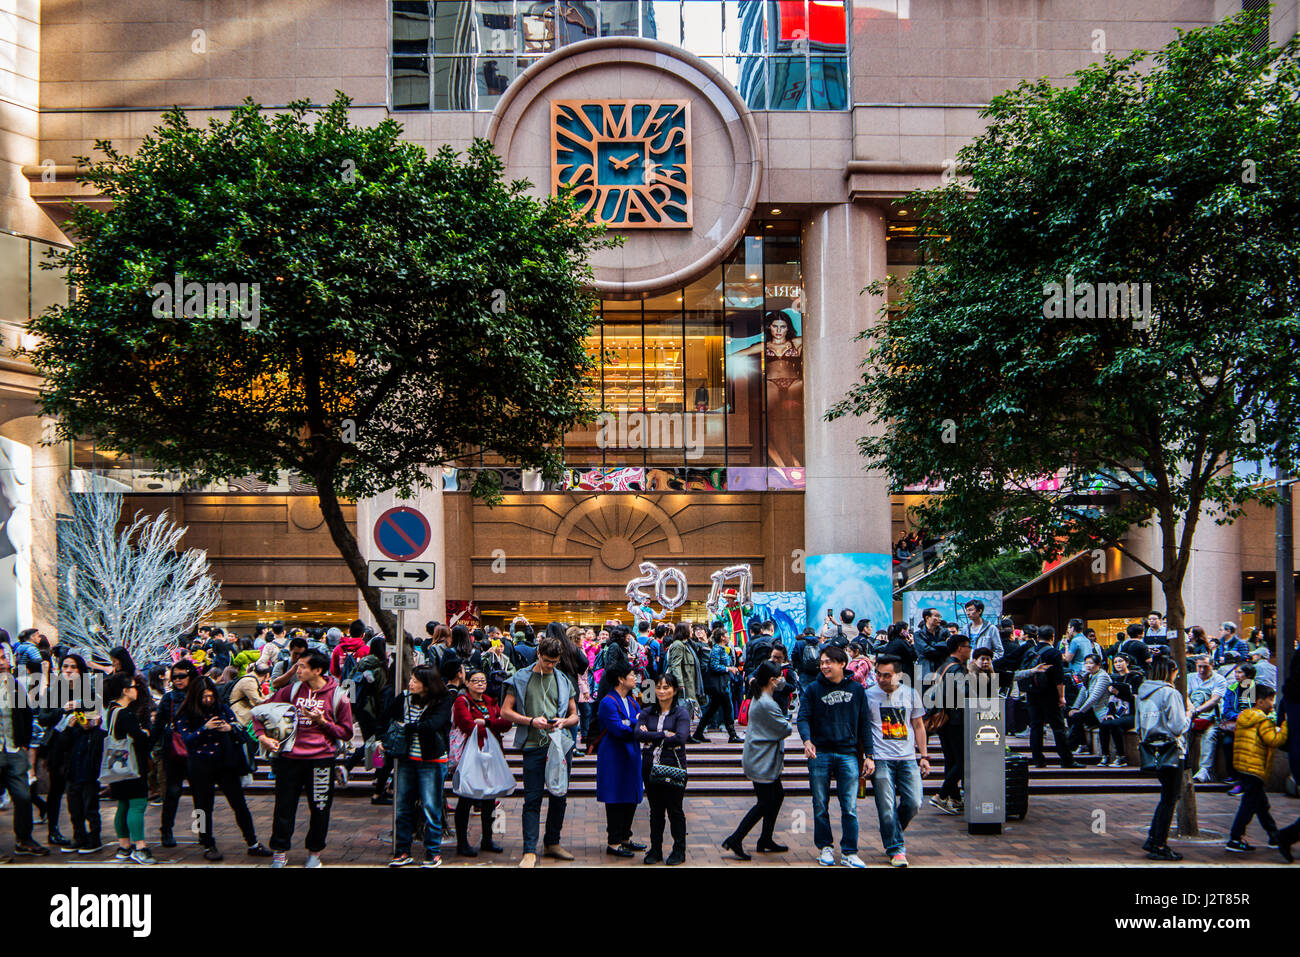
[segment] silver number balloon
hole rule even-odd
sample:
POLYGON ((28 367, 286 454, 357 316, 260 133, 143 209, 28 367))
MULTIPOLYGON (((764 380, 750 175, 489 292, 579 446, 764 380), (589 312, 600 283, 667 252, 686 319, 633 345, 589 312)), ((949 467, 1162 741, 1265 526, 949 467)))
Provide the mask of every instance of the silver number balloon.
POLYGON ((664 612, 671 612, 685 603, 688 591, 688 586, 686 578, 683 572, 676 568, 667 568, 660 571, 656 584, 656 596, 664 612), (667 586, 670 581, 674 585, 673 594, 669 596, 667 586))
POLYGON ((734 578, 737 582, 736 593, 737 603, 741 606, 751 605, 753 600, 753 585, 752 570, 750 564, 738 564, 715 571, 711 576, 712 586, 706 607, 712 617, 720 616, 726 604, 723 595, 723 583, 734 578))
POLYGON ((627 609, 637 618, 645 615, 644 609, 654 600, 654 596, 642 590, 643 585, 655 589, 660 573, 658 566, 654 562, 645 561, 640 563, 638 576, 627 583, 625 592, 628 597, 627 609))

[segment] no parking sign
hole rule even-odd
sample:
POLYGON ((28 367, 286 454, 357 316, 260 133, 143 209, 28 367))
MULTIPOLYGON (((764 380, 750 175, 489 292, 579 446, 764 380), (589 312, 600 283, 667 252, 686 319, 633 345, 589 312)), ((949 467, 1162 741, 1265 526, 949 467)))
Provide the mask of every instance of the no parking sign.
POLYGON ((431 526, 421 512, 408 506, 399 506, 387 510, 376 520, 373 533, 375 545, 384 556, 395 561, 408 561, 423 553, 431 542, 431 526))

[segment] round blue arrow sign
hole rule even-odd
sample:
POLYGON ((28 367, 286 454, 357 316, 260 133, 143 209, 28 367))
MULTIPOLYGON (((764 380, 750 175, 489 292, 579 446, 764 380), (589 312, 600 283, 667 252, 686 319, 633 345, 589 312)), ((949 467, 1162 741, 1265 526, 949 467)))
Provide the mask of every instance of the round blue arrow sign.
POLYGON ((393 561, 407 561, 413 559, 425 551, 431 540, 431 526, 425 517, 416 509, 404 506, 390 508, 377 519, 374 529, 374 543, 382 554, 393 561))

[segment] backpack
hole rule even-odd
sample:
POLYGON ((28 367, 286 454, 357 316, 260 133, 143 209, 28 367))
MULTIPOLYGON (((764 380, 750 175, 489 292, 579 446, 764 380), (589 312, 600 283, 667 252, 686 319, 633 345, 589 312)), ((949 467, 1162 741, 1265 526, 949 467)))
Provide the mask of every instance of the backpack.
POLYGON ((485 693, 499 703, 502 699, 502 693, 505 683, 511 678, 510 673, 502 669, 492 669, 487 674, 487 681, 485 693))
MULTIPOLYGON (((1033 646, 1028 649, 1021 661, 1019 670, 1025 670, 1035 667, 1039 662, 1045 645, 1035 642, 1033 646)), ((1043 675, 1035 674, 1021 679, 1019 686, 1021 691, 1027 693, 1032 689, 1037 689, 1039 685, 1038 681, 1043 675)))
POLYGON ((642 645, 638 642, 632 641, 633 646, 629 655, 629 662, 634 671, 643 672, 647 671, 648 661, 648 656, 646 646, 642 645))
POLYGON ((803 642, 797 666, 798 671, 802 674, 811 674, 817 671, 819 667, 820 654, 818 646, 814 640, 807 639, 803 642))
POLYGON ((345 681, 352 681, 358 672, 357 663, 357 658, 353 653, 345 653, 340 662, 340 674, 337 679, 341 683, 345 681))

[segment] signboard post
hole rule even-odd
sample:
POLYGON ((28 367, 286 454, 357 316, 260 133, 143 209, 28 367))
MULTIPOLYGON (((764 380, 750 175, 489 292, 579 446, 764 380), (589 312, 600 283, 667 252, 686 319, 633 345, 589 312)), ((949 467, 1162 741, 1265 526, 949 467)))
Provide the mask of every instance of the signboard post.
POLYGON ((996 692, 996 685, 989 687, 972 681, 966 701, 964 754, 965 758, 965 803, 968 832, 974 834, 1001 834, 1006 818, 1006 770, 1004 701, 996 692))
MULTIPOLYGON (((436 564, 431 562, 374 559, 367 563, 368 583, 379 588, 397 591, 381 591, 381 608, 396 611, 396 625, 394 671, 394 694, 399 696, 405 686, 403 665, 404 659, 405 631, 404 620, 406 609, 419 609, 419 598, 416 590, 434 590, 436 578, 436 564)), ((375 541, 385 553, 390 554, 381 542, 381 528, 391 528, 384 524, 386 517, 399 510, 389 510, 376 522, 375 541)), ((394 802, 392 825, 393 843, 396 850, 396 802, 394 802)), ((427 534, 423 545, 413 554, 419 554, 428 543, 427 534)), ((384 532, 390 537, 394 533, 384 532)))

